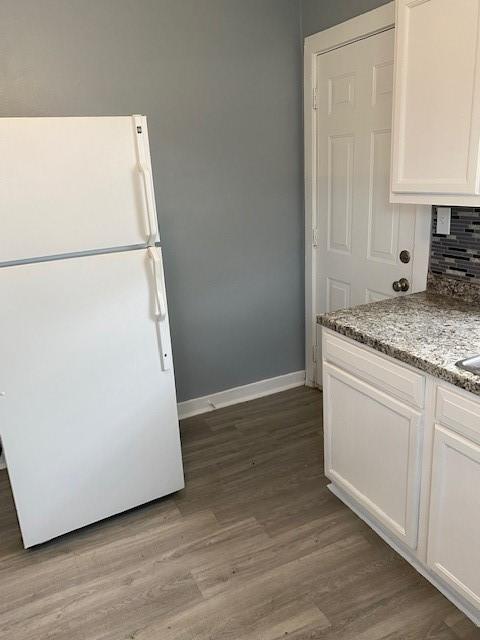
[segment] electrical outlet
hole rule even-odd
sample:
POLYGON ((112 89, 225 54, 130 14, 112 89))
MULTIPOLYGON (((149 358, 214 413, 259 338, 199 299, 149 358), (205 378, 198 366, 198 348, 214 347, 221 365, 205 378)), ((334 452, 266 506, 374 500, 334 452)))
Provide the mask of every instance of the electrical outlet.
POLYGON ((436 234, 441 235, 450 235, 451 215, 451 207, 437 207, 437 215, 436 230, 436 234))

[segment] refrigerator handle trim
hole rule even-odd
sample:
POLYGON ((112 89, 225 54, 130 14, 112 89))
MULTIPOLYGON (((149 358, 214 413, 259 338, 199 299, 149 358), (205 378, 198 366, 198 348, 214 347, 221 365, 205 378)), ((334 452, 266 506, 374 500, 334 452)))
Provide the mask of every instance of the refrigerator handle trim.
POLYGON ((149 233, 148 240, 148 244, 154 244, 158 238, 158 223, 157 219, 153 183, 153 178, 150 166, 150 160, 146 145, 145 138, 148 134, 146 126, 146 117, 139 115, 133 115, 135 136, 137 147, 138 168, 142 178, 145 200, 146 204, 149 233))

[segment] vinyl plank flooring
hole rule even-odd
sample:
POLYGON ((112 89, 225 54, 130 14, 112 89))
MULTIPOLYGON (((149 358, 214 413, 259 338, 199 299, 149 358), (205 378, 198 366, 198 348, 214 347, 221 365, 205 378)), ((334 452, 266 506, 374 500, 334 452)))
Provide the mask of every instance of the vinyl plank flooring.
POLYGON ((299 388, 187 419, 180 424, 187 486, 182 492, 78 531, 28 551, 23 550, 6 472, 0 472, 0 637, 12 640, 276 640, 480 640, 480 631, 328 491, 323 473, 321 392, 299 388))

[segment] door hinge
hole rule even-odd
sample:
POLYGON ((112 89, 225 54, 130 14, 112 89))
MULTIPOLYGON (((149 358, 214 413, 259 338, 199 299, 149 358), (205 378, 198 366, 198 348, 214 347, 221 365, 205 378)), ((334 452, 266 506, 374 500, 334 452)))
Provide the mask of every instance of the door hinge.
POLYGON ((312 231, 312 243, 313 247, 318 247, 318 228, 313 228, 312 231))
POLYGON ((312 357, 313 363, 315 363, 317 362, 316 349, 316 345, 314 344, 312 348, 312 357))
POLYGON ((315 111, 318 107, 317 102, 317 89, 315 86, 313 89, 313 108, 315 111))

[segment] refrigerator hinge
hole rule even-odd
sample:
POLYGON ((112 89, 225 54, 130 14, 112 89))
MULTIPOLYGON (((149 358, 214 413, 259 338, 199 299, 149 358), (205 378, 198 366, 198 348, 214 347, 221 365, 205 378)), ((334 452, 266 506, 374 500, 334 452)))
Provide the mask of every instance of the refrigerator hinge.
POLYGON ((318 106, 317 101, 317 89, 315 86, 313 89, 313 101, 312 105, 314 110, 317 110, 318 106))
POLYGON ((318 227, 317 229, 316 227, 312 229, 312 243, 313 247, 318 247, 318 227))

